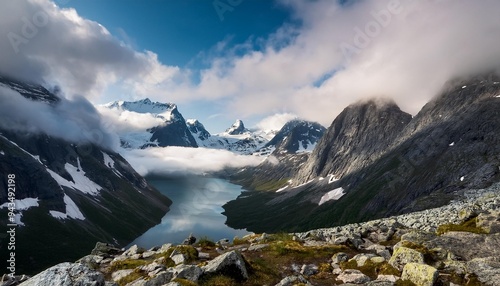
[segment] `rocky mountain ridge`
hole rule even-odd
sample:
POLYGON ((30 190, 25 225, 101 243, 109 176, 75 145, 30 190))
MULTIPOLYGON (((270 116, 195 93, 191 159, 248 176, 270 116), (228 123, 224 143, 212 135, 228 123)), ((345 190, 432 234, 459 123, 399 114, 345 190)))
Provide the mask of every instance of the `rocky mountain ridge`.
MULTIPOLYGON (((8 229, 7 224, 16 223, 16 243, 23 246, 16 249, 16 270, 28 274, 65 259, 75 258, 91 250, 97 240, 125 245, 149 228, 158 223, 169 209, 171 201, 148 184, 129 164, 122 156, 106 147, 90 142, 75 143, 40 132, 23 131, 0 128, 0 174, 12 174, 15 178, 15 201, 10 200, 7 182, 0 184, 0 230, 4 235, 8 229), (15 222, 8 219, 10 210, 15 216, 15 222)), ((56 108, 63 101, 54 94, 39 85, 22 83, 2 77, 1 82, 3 88, 19 92, 19 96, 49 107, 56 108)), ((6 236, 0 236, 0 255, 7 258, 10 252, 7 246, 9 242, 6 236)), ((5 258, 0 264, 4 270, 7 263, 5 258)))
POLYGON ((131 286, 154 285, 268 285, 284 286, 293 285, 364 285, 371 286, 414 285, 421 286, 444 285, 496 285, 500 276, 500 253, 497 247, 500 243, 500 183, 486 189, 464 191, 459 199, 445 206, 420 212, 360 223, 299 233, 281 234, 254 234, 234 239, 232 243, 225 239, 216 243, 203 239, 192 245, 197 240, 191 237, 182 245, 167 244, 147 250, 134 245, 128 249, 118 249, 106 244, 98 243, 91 254, 80 259, 75 263, 64 263, 53 267, 31 278, 19 276, 4 283, 8 285, 53 285, 54 281, 60 281, 59 285, 124 285, 131 286))
MULTIPOLYGON (((383 108, 367 101, 349 107, 333 122, 308 160, 292 178, 287 173, 275 174, 273 182, 267 182, 267 192, 246 192, 241 197, 224 206, 229 225, 236 228, 247 228, 253 231, 297 231, 363 221, 432 208, 444 205, 456 197, 457 192, 464 189, 485 187, 500 180, 500 118, 497 113, 500 108, 500 80, 495 76, 461 80, 446 85, 441 94, 424 106, 420 112, 412 118, 390 102, 382 103, 383 108), (378 124, 371 126, 370 122, 387 124, 378 124)), ((237 183, 240 177, 237 173, 233 178, 237 183)))

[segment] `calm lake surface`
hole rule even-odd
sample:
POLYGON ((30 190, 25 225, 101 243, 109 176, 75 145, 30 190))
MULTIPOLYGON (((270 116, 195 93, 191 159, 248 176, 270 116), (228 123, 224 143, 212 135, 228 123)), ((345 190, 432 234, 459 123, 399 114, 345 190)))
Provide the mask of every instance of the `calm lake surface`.
POLYGON ((184 177, 146 177, 148 182, 173 201, 169 211, 163 218, 161 224, 152 228, 131 243, 146 248, 157 246, 167 243, 180 243, 192 233, 198 239, 202 237, 207 237, 215 241, 225 238, 232 240, 235 236, 243 236, 249 233, 245 230, 236 230, 225 225, 226 217, 221 213, 224 211, 222 207, 225 203, 236 198, 243 191, 242 187, 231 183, 223 179, 195 176, 186 176, 184 177))

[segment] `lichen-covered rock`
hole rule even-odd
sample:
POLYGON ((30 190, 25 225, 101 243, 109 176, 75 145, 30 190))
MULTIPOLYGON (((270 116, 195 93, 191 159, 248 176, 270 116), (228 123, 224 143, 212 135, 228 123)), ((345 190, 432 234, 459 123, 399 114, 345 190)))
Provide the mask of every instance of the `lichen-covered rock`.
POLYGON ((404 247, 399 247, 394 253, 389 261, 389 264, 400 271, 402 271, 405 265, 409 263, 418 263, 423 264, 424 262, 424 258, 423 254, 413 249, 408 248, 404 247))
POLYGON ((221 255, 210 261, 204 266, 202 268, 205 274, 223 274, 229 276, 238 280, 244 280, 248 279, 248 272, 246 268, 245 261, 241 255, 236 251, 232 251, 221 255))
POLYGON ((361 284, 366 283, 370 281, 370 278, 366 275, 361 272, 361 271, 353 269, 345 269, 339 276, 338 274, 337 280, 341 280, 342 282, 347 283, 361 284))
POLYGON ((433 286, 437 279, 439 274, 436 268, 428 265, 416 263, 409 263, 404 266, 403 273, 401 279, 404 280, 408 280, 419 286, 433 286))
POLYGON ((488 235, 465 232, 447 232, 447 233, 425 242, 423 244, 426 248, 431 249, 439 248, 444 249, 455 256, 459 257, 464 260, 470 260, 476 258, 482 258, 495 256, 500 257, 500 233, 488 235))
POLYGON ((376 256, 375 254, 365 253, 363 254, 358 254, 356 255, 351 259, 348 261, 354 261, 356 262, 358 267, 364 266, 367 261, 376 256))
POLYGON ((490 210, 490 211, 483 213, 479 214, 477 218, 476 223, 477 227, 482 229, 487 233, 493 234, 494 233, 500 233, 500 211, 498 211, 490 210))
POLYGON ((479 258, 471 260, 467 264, 467 268, 468 272, 473 273, 477 276, 479 280, 483 285, 494 286, 499 285, 500 277, 500 257, 491 257, 487 258, 479 258))
POLYGON ((56 285, 61 286, 104 286, 105 282, 104 275, 101 273, 91 269, 84 265, 79 263, 69 263, 65 262, 52 267, 40 273, 21 284, 23 286, 52 286, 56 285))

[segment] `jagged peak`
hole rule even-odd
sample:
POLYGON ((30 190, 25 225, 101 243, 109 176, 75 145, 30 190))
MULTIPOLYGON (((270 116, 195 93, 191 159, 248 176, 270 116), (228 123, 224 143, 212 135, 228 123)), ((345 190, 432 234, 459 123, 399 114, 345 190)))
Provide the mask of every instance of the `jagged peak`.
POLYGON ((243 121, 239 119, 237 119, 232 125, 231 127, 226 130, 226 134, 227 133, 230 135, 237 135, 245 133, 247 131, 248 131, 245 127, 243 121))

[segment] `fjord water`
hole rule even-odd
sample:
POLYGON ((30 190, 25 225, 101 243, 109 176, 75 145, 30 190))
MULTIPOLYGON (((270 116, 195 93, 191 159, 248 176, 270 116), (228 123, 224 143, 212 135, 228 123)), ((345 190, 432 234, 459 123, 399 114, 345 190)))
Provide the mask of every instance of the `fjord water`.
POLYGON ((232 240, 234 236, 242 236, 249 233, 245 230, 236 230, 225 225, 226 217, 222 214, 223 210, 222 206, 227 202, 236 198, 243 191, 242 187, 231 183, 222 179, 198 176, 191 176, 165 177, 146 177, 147 181, 162 193, 173 201, 169 212, 162 218, 162 222, 150 229, 131 243, 146 248, 157 246, 167 243, 181 243, 191 233, 197 238, 206 237, 215 241, 225 238, 232 240))

